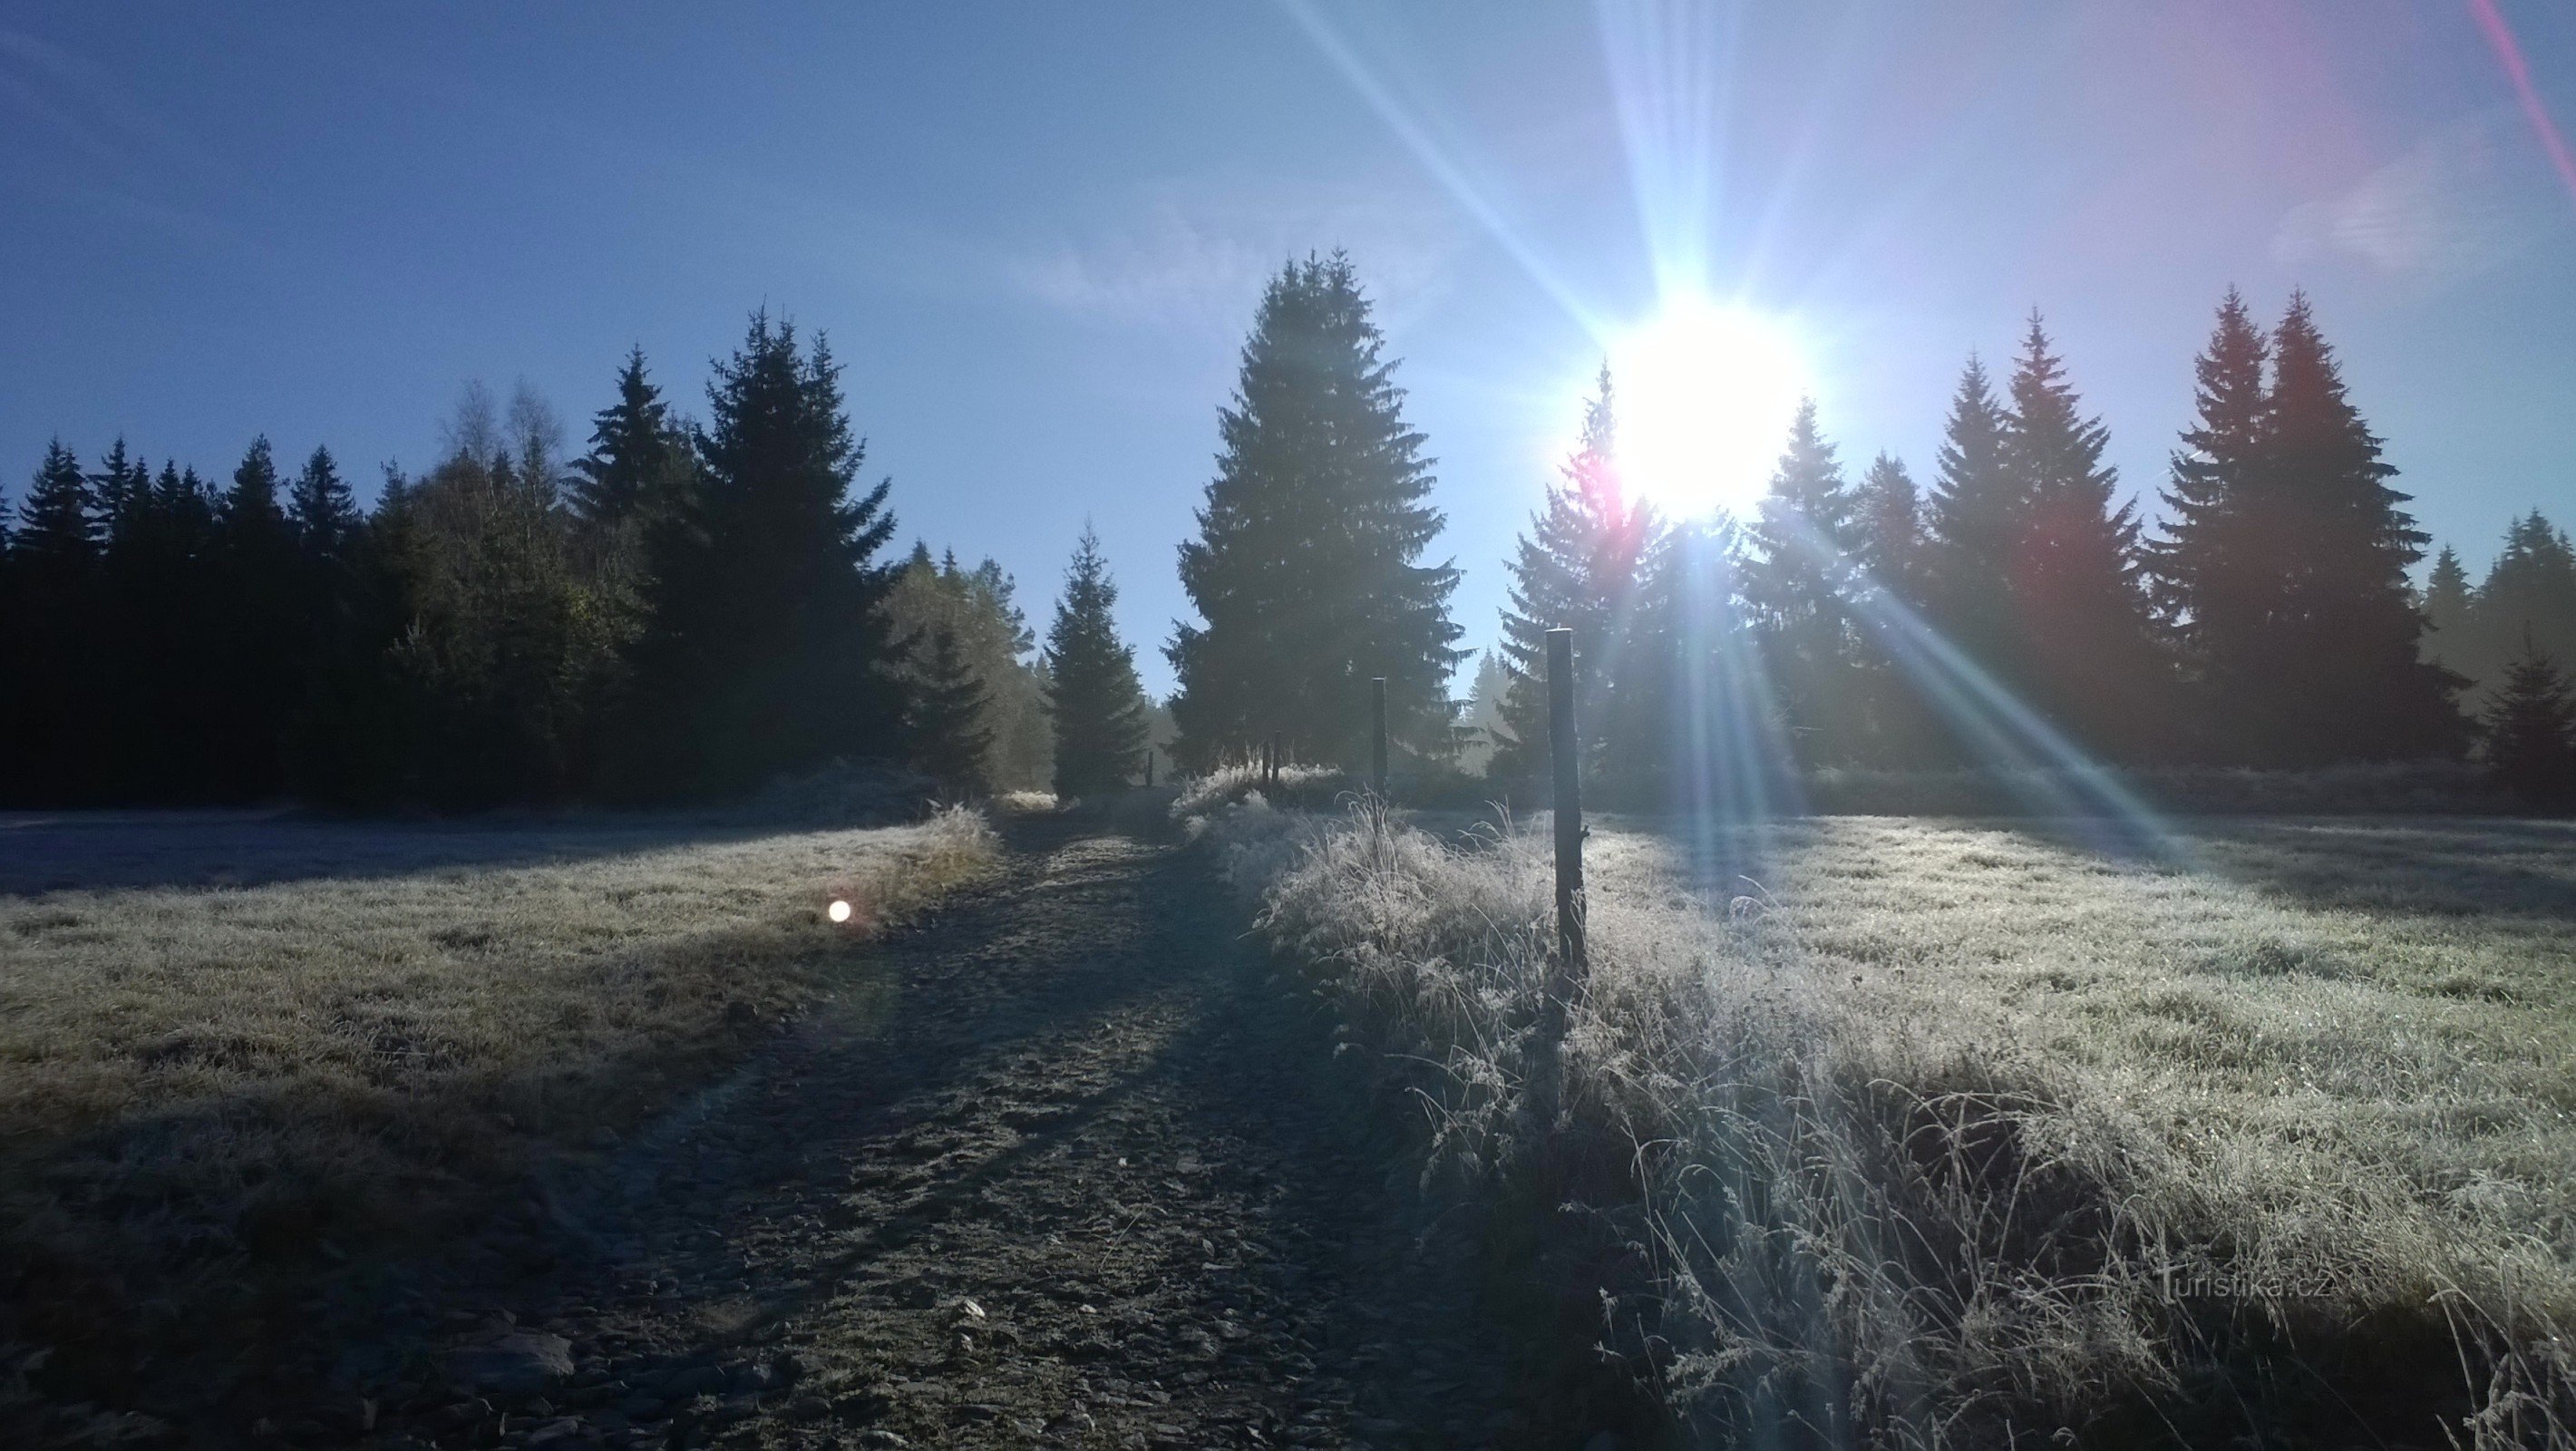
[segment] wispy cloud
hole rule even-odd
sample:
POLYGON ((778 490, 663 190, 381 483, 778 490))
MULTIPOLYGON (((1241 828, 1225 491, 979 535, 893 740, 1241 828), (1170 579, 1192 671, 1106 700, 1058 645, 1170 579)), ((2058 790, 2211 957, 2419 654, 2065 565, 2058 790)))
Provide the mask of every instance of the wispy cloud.
POLYGON ((2508 162, 2522 138, 2512 133, 2510 115, 2498 108, 2473 115, 2446 128, 2372 172, 2344 193, 2294 208, 2284 218, 2273 245, 2276 256, 2293 266, 2323 259, 2356 260, 2393 279, 2438 287, 2478 274, 2511 260, 2545 232, 2550 220, 2538 203, 2556 200, 2535 192, 2508 162))
POLYGON ((0 26, 0 110, 26 117, 85 162, 74 191, 119 214, 194 240, 249 245, 249 240, 179 198, 221 170, 201 148, 181 131, 164 123, 123 78, 23 29, 0 26))
POLYGON ((1017 290, 1051 308, 1108 323, 1236 334, 1243 329, 1267 279, 1289 258, 1343 247, 1355 254, 1372 294, 1383 307, 1399 311, 1437 287, 1457 246, 1457 228, 1401 191, 1333 198, 1234 197, 1217 188, 1167 188, 1127 213, 1133 220, 1005 259, 1004 271, 1017 290))

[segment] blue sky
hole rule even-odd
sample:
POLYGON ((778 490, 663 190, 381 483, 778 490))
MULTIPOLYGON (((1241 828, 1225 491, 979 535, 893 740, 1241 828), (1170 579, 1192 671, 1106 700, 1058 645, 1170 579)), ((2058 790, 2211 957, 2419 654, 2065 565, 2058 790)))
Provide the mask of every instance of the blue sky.
POLYGON ((699 410, 707 366, 762 304, 831 335, 874 474, 891 474, 904 536, 1002 560, 1039 616, 1086 516, 1109 548, 1149 684, 1169 685, 1158 647, 1185 608, 1172 565, 1216 446, 1215 421, 1262 278, 1290 253, 1346 246, 1370 284, 1437 467, 1470 645, 1493 638, 1506 555, 1573 428, 1579 390, 1612 339, 1688 284, 1784 322, 1809 360, 1826 427, 1855 465, 1888 448, 1927 474, 1950 384, 1967 351, 2008 352, 2030 307, 2042 307, 2132 489, 2159 486, 2214 300, 2233 281, 2267 315, 2304 284, 2425 525, 2481 564, 2511 515, 2538 505, 2576 524, 2576 180, 2554 170, 2531 109, 2576 122, 2576 10, 2503 2, 2535 93, 2527 103, 2469 4, 1796 6, 1522 5, 100 5, 21 0, 0 18, 0 481, 13 499, 54 435, 94 456, 112 437, 222 473, 260 431, 292 458, 323 442, 370 480, 379 461, 428 462, 463 381, 532 385, 582 434, 626 347, 640 342, 669 392, 699 410))

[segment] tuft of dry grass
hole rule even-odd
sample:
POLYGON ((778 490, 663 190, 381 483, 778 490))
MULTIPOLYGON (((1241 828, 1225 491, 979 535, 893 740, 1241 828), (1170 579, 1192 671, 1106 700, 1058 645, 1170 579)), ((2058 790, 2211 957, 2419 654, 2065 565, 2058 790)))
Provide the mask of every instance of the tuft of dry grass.
POLYGON ((147 1344, 220 1303, 238 1307, 260 1275, 427 1228, 522 1165, 532 1145, 629 1123, 706 1074, 830 981, 847 948, 991 871, 998 843, 980 816, 949 810, 922 825, 642 843, 501 864, 462 862, 406 869, 392 850, 370 875, 303 875, 249 887, 145 884, 0 896, 0 1266, 15 1293, 0 1337, 43 1342, 90 1333, 147 1344), (834 898, 853 904, 847 924, 827 920, 834 898))
POLYGON ((2208 1440, 2259 1427, 2387 1425, 2483 1445, 2568 1444, 2576 1415, 2576 974, 2576 830, 2534 822, 2350 822, 2195 825, 2152 861, 2101 855, 2078 824, 1813 819, 1678 844, 1654 829, 1598 826, 1591 855, 1593 970, 1565 1045, 1563 1122, 1527 1122, 1533 1033, 1553 933, 1546 836, 1504 829, 1455 845, 1374 815, 1323 821, 1249 804, 1216 810, 1198 825, 1280 949, 1314 963, 1348 1018, 1431 1110, 1433 1160, 1494 1196, 1534 1177, 1604 1213, 1644 1266, 1608 1300, 1608 1342, 1680 1414, 1712 1436, 1975 1445, 2019 1426, 2208 1440))

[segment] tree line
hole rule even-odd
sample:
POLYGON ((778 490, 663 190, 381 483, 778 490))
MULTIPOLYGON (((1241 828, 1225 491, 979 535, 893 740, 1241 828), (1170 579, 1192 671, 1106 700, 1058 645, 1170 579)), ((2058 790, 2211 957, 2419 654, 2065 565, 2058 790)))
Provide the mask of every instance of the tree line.
POLYGON ((1277 733, 1306 760, 1361 761, 1367 679, 1388 680, 1392 736, 1420 770, 1474 761, 1501 791, 1541 791, 1547 760, 1543 635, 1573 626, 1587 778, 1622 802, 1676 804, 1707 778, 1839 765, 1915 768, 1994 763, 1998 715, 2100 761, 2296 768, 2457 756, 2481 741, 2508 771, 2517 738, 2576 753, 2544 720, 2576 618, 2563 537, 2536 515, 2518 524, 2488 583, 2474 592, 2448 552, 2421 593, 2409 581, 2427 546, 2303 294, 2266 328, 2231 289, 2196 366, 2196 417, 2177 441, 2153 532, 2105 459, 2109 430, 2089 412, 2036 312, 2001 384, 1974 355, 1963 366, 1927 483, 1886 453, 1852 476, 1811 401, 1797 413, 1767 494, 1749 518, 1666 519, 1620 480, 1616 381, 1605 367, 1583 411, 1579 442, 1515 547, 1499 648, 1481 660, 1467 701, 1446 700, 1444 683, 1465 655, 1447 605, 1459 571, 1427 554, 1444 521, 1429 503, 1430 469, 1351 263, 1340 255, 1291 263, 1271 281, 1243 350, 1235 399, 1219 414, 1223 451, 1181 556, 1181 577, 1199 620, 1178 625, 1166 652, 1179 678, 1176 755, 1196 768, 1255 751, 1277 733))
MULTIPOLYGON (((2576 557, 2537 512, 2516 522, 2482 584, 2446 549, 2419 592, 2409 581, 2427 546, 2304 296, 2264 327, 2231 290, 2196 365, 2196 416, 2177 441, 2150 530, 2037 313, 2001 379, 1967 358, 1926 480, 1884 453, 1853 474, 1811 401, 1797 412, 1766 496, 1747 517, 1665 518, 1620 479, 1616 380, 1605 367, 1583 408, 1579 441, 1515 546, 1500 639, 1457 702, 1449 683, 1465 661, 1430 460, 1352 262, 1340 253, 1287 263, 1264 290, 1219 427, 1222 450, 1177 563, 1196 618, 1173 627, 1169 752, 1188 770, 1250 754, 1277 736, 1299 760, 1365 761, 1370 681, 1385 679, 1395 748, 1415 772, 1480 767, 1500 794, 1533 794, 1546 775, 1543 632, 1574 626, 1587 777, 1614 800, 1653 805, 1819 766, 1939 767, 1997 760, 1999 718, 2103 761, 2296 767, 2484 753, 2511 778, 2543 793, 2576 783, 2562 662, 2576 649, 2576 557)), ((1040 786, 1086 796, 1135 778, 1154 713, 1112 617, 1117 588, 1086 530, 1042 645, 996 563, 890 556, 890 483, 868 485, 829 349, 762 313, 709 384, 705 424, 675 414, 634 352, 578 457, 542 401, 469 390, 428 473, 389 471, 374 509, 363 511, 327 449, 289 476, 261 439, 219 488, 172 462, 153 472, 119 441, 92 468, 52 445, 0 541, 0 791, 13 803, 246 800, 291 793, 357 807, 718 798, 841 758, 903 759, 963 792, 1040 786)))
POLYGON ((263 436, 219 486, 172 460, 154 471, 120 439, 91 469, 57 440, 0 528, 0 801, 24 805, 250 801, 290 794, 356 808, 592 800, 641 804, 723 797, 840 760, 909 761, 960 792, 1060 784, 1096 791, 1142 769, 1145 699, 1107 615, 1116 595, 1094 540, 1085 535, 1046 650, 1040 650, 998 565, 883 558, 896 529, 888 481, 861 486, 864 444, 852 431, 829 347, 762 313, 714 372, 703 426, 672 411, 636 350, 577 458, 549 408, 524 389, 504 407, 472 386, 450 420, 441 459, 418 477, 389 467, 374 508, 364 510, 327 447, 289 477, 263 436))

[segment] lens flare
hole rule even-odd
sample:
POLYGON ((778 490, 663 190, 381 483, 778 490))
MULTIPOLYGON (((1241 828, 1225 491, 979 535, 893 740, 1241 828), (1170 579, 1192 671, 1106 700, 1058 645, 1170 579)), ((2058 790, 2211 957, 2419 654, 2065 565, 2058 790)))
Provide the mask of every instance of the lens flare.
POLYGON ((1807 366, 1787 328, 1778 320, 1698 298, 1669 302, 1654 319, 1613 344, 1610 353, 1620 473, 1631 486, 1673 515, 1695 516, 1715 507, 1741 514, 1761 496, 1801 398, 1809 390, 1807 366))
POLYGON ((827 915, 830 921, 836 924, 846 923, 850 920, 853 910, 851 904, 846 900, 837 899, 831 902, 827 910, 827 915))

